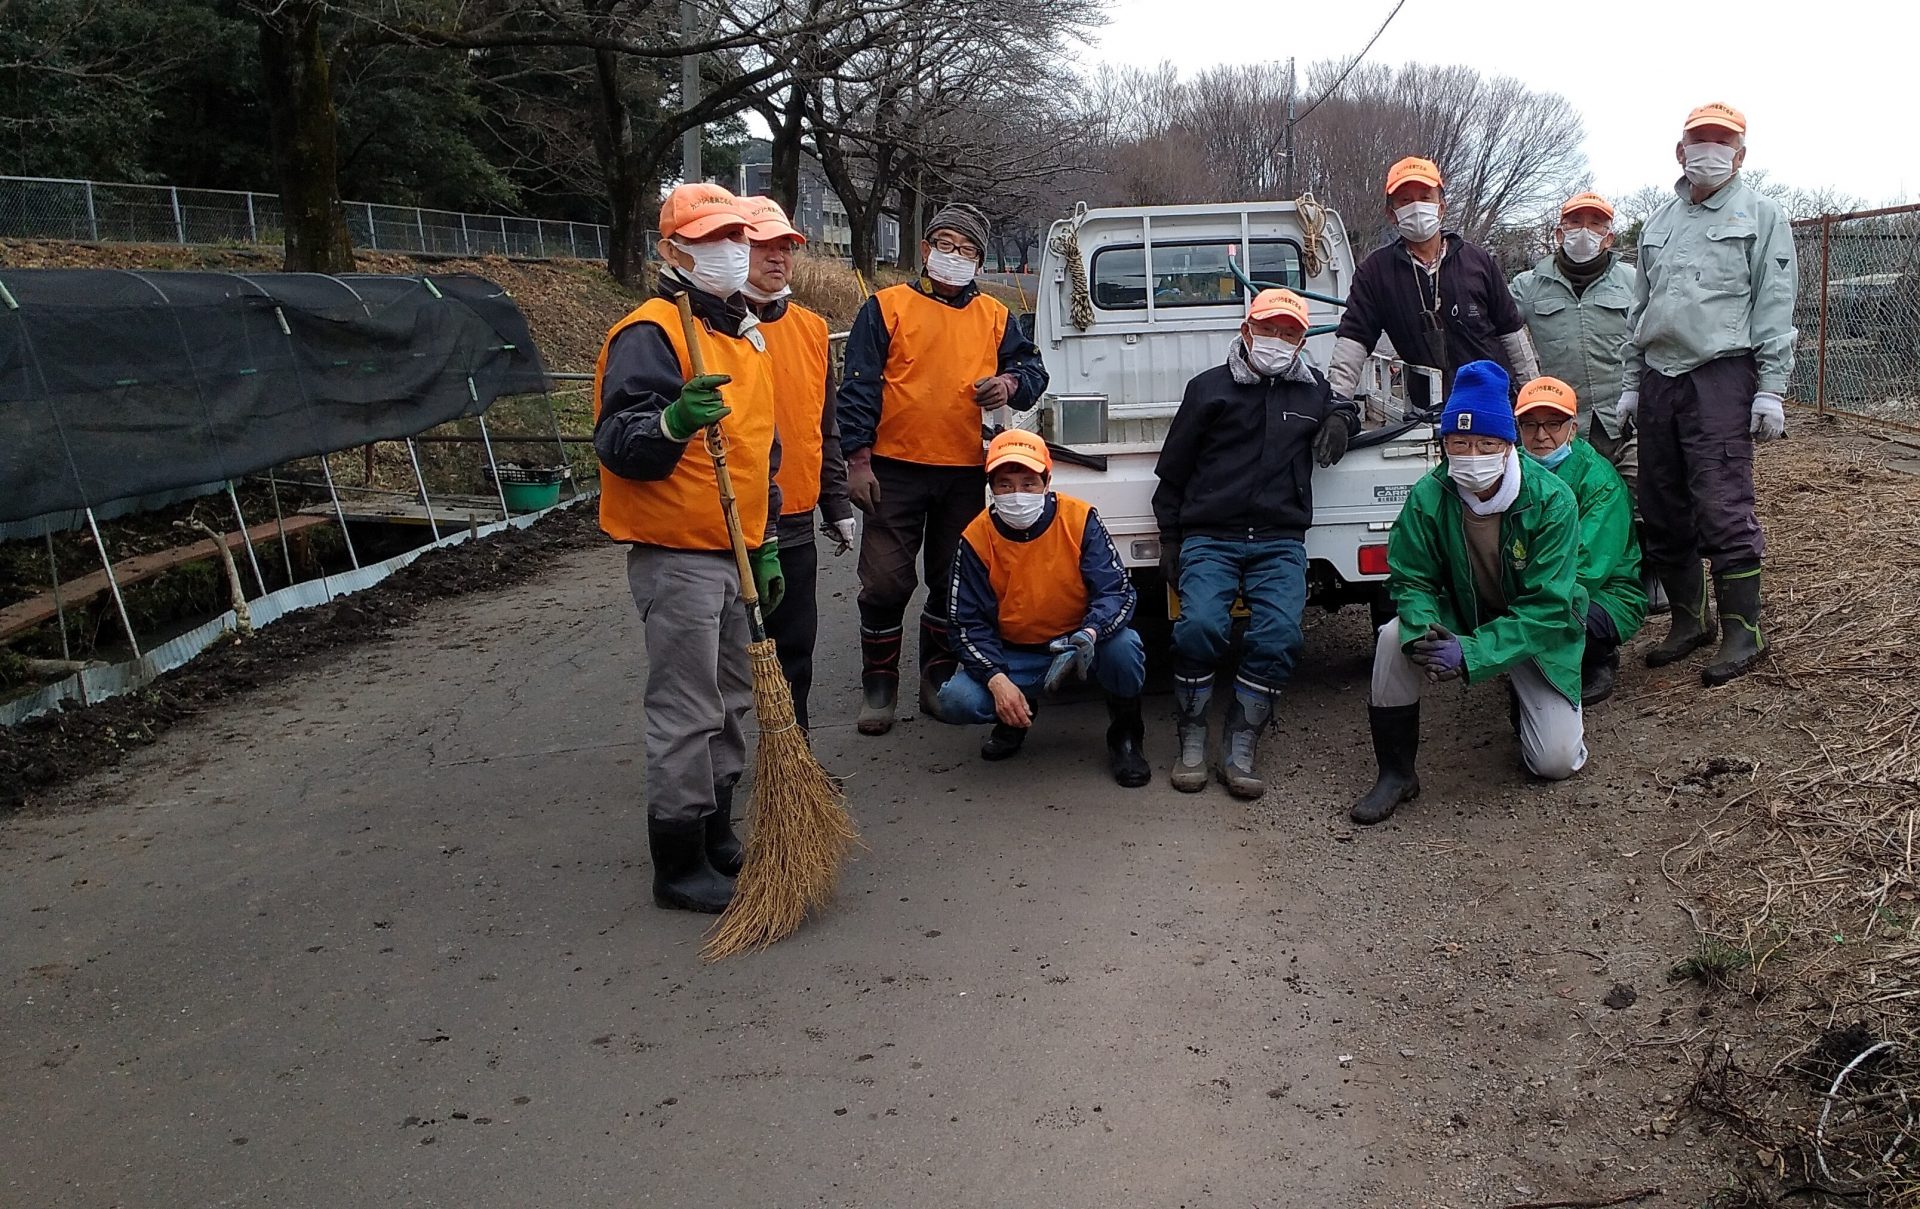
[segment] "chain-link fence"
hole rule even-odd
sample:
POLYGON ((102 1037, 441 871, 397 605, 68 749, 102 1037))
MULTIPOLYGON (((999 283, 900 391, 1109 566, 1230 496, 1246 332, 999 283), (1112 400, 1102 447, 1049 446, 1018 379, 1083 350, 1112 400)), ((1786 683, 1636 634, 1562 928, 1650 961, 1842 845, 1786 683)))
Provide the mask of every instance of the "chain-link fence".
POLYGON ((1795 314, 1799 335, 1792 395, 1824 412, 1842 412, 1890 427, 1920 431, 1920 289, 1920 204, 1799 220, 1793 224, 1799 270, 1799 288, 1795 314))
MULTIPOLYGON (((88 241, 194 244, 278 244, 284 236, 278 196, 271 194, 38 178, 0 177, 0 237, 88 241)), ((606 258, 609 231, 604 225, 349 202, 345 202, 345 216, 354 247, 365 250, 466 256, 503 255, 511 258, 606 258)))

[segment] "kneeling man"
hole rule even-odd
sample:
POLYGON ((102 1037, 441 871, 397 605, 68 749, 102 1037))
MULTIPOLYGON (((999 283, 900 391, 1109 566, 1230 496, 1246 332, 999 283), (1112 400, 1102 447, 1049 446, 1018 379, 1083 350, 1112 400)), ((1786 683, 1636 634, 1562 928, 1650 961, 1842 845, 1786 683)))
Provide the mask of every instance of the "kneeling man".
POLYGON ((996 722, 980 751, 984 760, 1003 760, 1020 751, 1044 690, 1056 689, 1070 676, 1094 679, 1107 693, 1110 725, 1107 734, 1110 769, 1117 783, 1128 788, 1143 786, 1152 775, 1143 754, 1142 690, 1145 672, 1144 644, 1130 625, 1137 597, 1115 546, 1094 509, 1084 501, 1049 491, 1052 457, 1044 441, 1034 433, 1014 429, 995 437, 985 457, 992 504, 966 527, 952 566, 949 597, 960 668, 938 691, 939 720, 958 724, 996 722))
POLYGON ((1587 761, 1580 696, 1587 598, 1579 584, 1580 520, 1572 491, 1549 470, 1520 455, 1506 372, 1488 360, 1461 366, 1441 420, 1443 464, 1415 484, 1388 540, 1389 587, 1399 615, 1379 630, 1372 676, 1369 718, 1379 770, 1377 782, 1349 811, 1354 823, 1379 823, 1420 792, 1414 767, 1419 735, 1419 702, 1425 685, 1459 679, 1475 684, 1506 673, 1517 703, 1517 728, 1526 767, 1549 781, 1568 778, 1587 761))

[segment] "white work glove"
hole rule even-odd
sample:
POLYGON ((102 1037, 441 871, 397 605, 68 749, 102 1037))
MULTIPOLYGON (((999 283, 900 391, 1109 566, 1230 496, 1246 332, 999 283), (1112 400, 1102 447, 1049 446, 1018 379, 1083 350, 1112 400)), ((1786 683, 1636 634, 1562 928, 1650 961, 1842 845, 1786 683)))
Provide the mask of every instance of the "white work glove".
POLYGON ((844 555, 851 549, 856 530, 856 521, 850 517, 844 519, 825 522, 821 528, 821 533, 835 543, 834 553, 836 557, 844 555))
POLYGON ((1622 391, 1616 406, 1616 416, 1618 424, 1624 429, 1637 426, 1637 414, 1639 403, 1639 392, 1635 390, 1622 391))
POLYGON ((1756 440, 1762 442, 1776 439, 1784 435, 1785 421, 1783 402, 1779 395, 1760 391, 1754 396, 1751 408, 1751 433, 1756 440))

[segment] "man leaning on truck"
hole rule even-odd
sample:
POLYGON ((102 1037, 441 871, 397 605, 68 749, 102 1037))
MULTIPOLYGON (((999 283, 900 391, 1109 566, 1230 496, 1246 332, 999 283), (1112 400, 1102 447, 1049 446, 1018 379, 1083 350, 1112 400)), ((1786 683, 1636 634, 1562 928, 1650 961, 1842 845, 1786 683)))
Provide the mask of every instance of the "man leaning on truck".
MULTIPOLYGON (((1461 365, 1488 359, 1522 383, 1540 375, 1534 349, 1497 262, 1488 251, 1443 228, 1447 206, 1442 175, 1433 161, 1409 156, 1392 165, 1386 181, 1387 212, 1400 238, 1368 255, 1355 272, 1327 375, 1337 398, 1353 399, 1362 367, 1384 332, 1403 361, 1440 370, 1444 395, 1461 365)), ((1414 374, 1406 386, 1413 407, 1432 409, 1441 401, 1429 399, 1426 377, 1414 374)))

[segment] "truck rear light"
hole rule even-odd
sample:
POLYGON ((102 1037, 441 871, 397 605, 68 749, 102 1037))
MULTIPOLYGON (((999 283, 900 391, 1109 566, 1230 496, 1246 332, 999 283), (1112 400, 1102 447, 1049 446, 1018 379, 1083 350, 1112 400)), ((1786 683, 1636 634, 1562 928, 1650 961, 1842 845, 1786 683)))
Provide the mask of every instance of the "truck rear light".
POLYGON ((1361 545, 1357 551, 1359 572, 1364 575, 1385 575, 1389 573, 1386 545, 1361 545))

